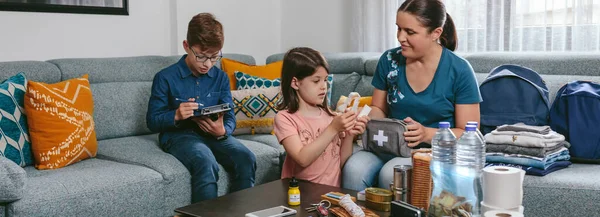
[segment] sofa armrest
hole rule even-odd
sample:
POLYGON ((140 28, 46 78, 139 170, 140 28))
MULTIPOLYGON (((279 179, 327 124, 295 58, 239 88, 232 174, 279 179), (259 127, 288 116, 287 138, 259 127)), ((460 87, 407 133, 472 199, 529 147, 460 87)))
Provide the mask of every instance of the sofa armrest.
POLYGON ((23 196, 24 189, 26 178, 27 178, 25 170, 12 161, 4 157, 0 157, 0 203, 9 203, 21 199, 23 196))

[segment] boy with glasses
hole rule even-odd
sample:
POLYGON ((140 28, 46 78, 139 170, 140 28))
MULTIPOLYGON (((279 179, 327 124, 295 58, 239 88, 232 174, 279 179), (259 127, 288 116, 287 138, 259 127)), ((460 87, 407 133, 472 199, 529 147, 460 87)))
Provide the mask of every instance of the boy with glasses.
POLYGON ((192 203, 217 197, 218 162, 232 175, 231 190, 235 191, 252 187, 255 181, 256 160, 254 154, 240 142, 230 135, 236 127, 235 116, 232 110, 219 114, 217 119, 213 121, 208 116, 194 116, 194 111, 204 107, 227 103, 233 106, 228 77, 223 71, 213 65, 221 58, 221 51, 224 39, 222 25, 211 13, 200 13, 192 18, 188 26, 187 40, 182 41, 186 54, 176 63, 162 70, 155 75, 146 118, 148 128, 153 132, 159 133, 159 143, 162 149, 176 157, 189 170, 192 177, 192 203))

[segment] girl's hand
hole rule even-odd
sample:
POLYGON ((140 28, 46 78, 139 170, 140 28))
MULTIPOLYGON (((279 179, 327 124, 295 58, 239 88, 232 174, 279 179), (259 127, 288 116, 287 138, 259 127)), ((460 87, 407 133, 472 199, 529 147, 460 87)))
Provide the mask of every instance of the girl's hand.
POLYGON ((356 120, 356 113, 352 111, 348 111, 342 114, 338 114, 337 117, 336 115, 330 124, 329 127, 331 127, 337 132, 342 132, 347 131, 353 128, 354 127, 356 120))
POLYGON ((366 126, 369 121, 370 121, 370 117, 366 116, 361 116, 363 117, 358 118, 356 123, 352 129, 348 131, 348 134, 351 136, 361 135, 366 130, 366 126))
POLYGON ((426 137, 426 131, 424 126, 423 126, 418 122, 409 117, 408 117, 403 120, 408 124, 407 127, 408 132, 404 132, 404 136, 406 141, 409 142, 408 145, 410 147, 414 147, 423 142, 426 137))

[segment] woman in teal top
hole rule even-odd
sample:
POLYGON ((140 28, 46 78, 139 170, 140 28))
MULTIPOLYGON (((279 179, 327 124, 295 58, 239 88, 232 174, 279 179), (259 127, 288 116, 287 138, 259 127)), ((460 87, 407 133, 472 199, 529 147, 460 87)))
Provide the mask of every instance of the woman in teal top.
MULTIPOLYGON (((457 44, 456 32, 452 19, 446 12, 443 3, 438 0, 406 0, 398 10, 396 20, 398 40, 402 46, 386 51, 379 60, 372 84, 375 88, 373 93, 370 118, 380 118, 387 117, 402 120, 408 123, 408 131, 404 135, 410 147, 428 147, 437 129, 438 122, 446 121, 451 123, 452 131, 458 136, 462 135, 467 121, 480 121, 479 105, 481 98, 473 69, 467 61, 453 53, 457 44)), ((388 188, 393 178, 393 166, 404 164, 411 164, 411 159, 391 156, 377 156, 371 152, 361 151, 351 156, 344 167, 343 174, 343 187, 348 189, 359 190, 372 186, 378 182, 379 187, 388 188)))

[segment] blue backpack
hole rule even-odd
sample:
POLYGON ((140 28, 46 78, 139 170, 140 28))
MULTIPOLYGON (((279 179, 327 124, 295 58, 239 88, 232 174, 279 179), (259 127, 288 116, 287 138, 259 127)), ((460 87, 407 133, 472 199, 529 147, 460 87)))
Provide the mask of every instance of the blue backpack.
POLYGON ((600 84, 586 81, 575 81, 565 85, 559 89, 550 111, 550 125, 553 130, 565 136, 566 140, 571 143, 570 152, 573 160, 578 161, 600 163, 600 131, 598 130, 600 125, 600 84))
POLYGON ((506 124, 513 124, 521 122, 528 125, 539 126, 548 125, 548 118, 550 105, 549 100, 549 92, 545 83, 538 73, 528 68, 516 65, 501 65, 491 70, 490 74, 481 84, 479 88, 483 100, 480 105, 481 119, 481 130, 484 135, 494 130, 498 126, 506 124))

